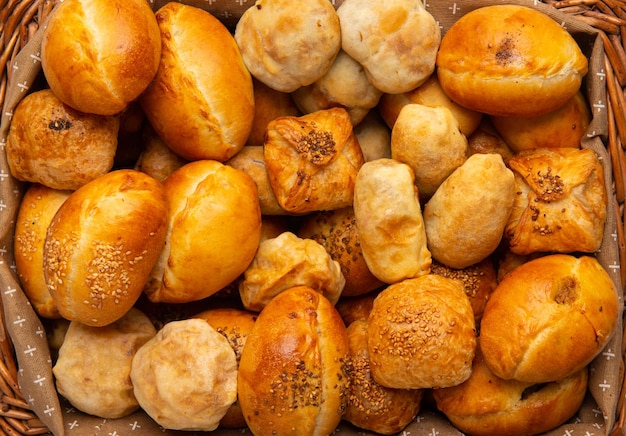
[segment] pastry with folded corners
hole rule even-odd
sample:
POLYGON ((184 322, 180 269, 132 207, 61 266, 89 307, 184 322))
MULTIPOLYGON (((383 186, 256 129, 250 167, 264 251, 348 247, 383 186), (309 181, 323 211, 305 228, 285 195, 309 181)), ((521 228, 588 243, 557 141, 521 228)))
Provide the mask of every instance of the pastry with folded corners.
POLYGON ((300 238, 291 232, 285 232, 275 238, 268 239, 260 243, 256 254, 250 265, 244 272, 243 279, 239 284, 239 293, 244 307, 248 310, 259 312, 274 298, 282 292, 294 286, 305 285, 310 287, 323 295, 335 305, 345 285, 345 279, 342 274, 340 264, 331 257, 322 245, 312 239, 306 239, 300 238))
POLYGON ((369 80, 378 89, 386 93, 396 94, 412 90, 427 80, 434 70, 437 53, 441 38, 441 31, 435 19, 425 8, 424 3, 420 0, 398 0, 382 2, 374 0, 344 0, 337 10, 341 24, 342 47, 345 52, 362 65, 369 80))
POLYGON ((308 113, 332 107, 344 107, 348 112, 353 125, 360 123, 368 112, 377 105, 382 93, 370 83, 361 65, 343 51, 341 49, 332 65, 322 77, 309 85, 301 87, 291 93, 293 100, 303 113, 308 113))
POLYGON ((393 283, 406 279, 430 273, 431 254, 427 247, 426 233, 419 198, 419 194, 414 181, 414 173, 410 166, 392 159, 379 159, 364 164, 358 174, 354 192, 354 210, 357 232, 366 264, 373 275, 384 283, 393 283))
POLYGON ((188 160, 212 159, 224 162, 238 152, 244 145, 251 130, 254 117, 254 99, 252 78, 243 61, 240 50, 229 30, 215 16, 201 8, 177 2, 167 2, 156 11, 163 46, 159 69, 154 80, 140 98, 141 105, 149 122, 162 140, 177 154, 188 160))
POLYGON ((432 74, 423 84, 412 90, 403 93, 393 94, 385 93, 380 99, 377 107, 383 119, 391 129, 394 125, 400 111, 404 105, 412 103, 420 104, 431 107, 437 107, 441 106, 446 107, 450 110, 458 122, 460 131, 467 137, 471 135, 478 127, 483 118, 483 114, 460 105, 450 99, 441 88, 436 74, 432 74))
POLYGON ((162 184, 150 176, 136 170, 124 169, 111 172, 97 178, 71 193, 59 208, 49 225, 44 246, 43 264, 46 283, 60 313, 64 318, 93 326, 105 326, 122 317, 137 301, 165 244, 167 227, 168 202, 162 184))
POLYGON ((513 206, 515 187, 513 172, 505 166, 501 154, 479 154, 472 155, 444 181, 424 207, 423 216, 429 249, 434 259, 447 266, 458 269, 467 267, 483 260, 496 250, 502 239, 503 232, 513 206))
POLYGON ((357 427, 375 432, 379 434, 390 435, 398 433, 414 420, 421 408, 424 391, 420 389, 397 389, 384 387, 380 385, 372 378, 367 347, 368 337, 366 320, 359 320, 352 323, 347 327, 349 355, 347 369, 349 383, 347 407, 343 418, 357 427))
POLYGON ((241 357, 238 376, 238 396, 241 408, 249 428, 253 434, 331 435, 340 422, 347 402, 346 391, 348 382, 345 367, 348 350, 346 329, 334 306, 322 295, 307 286, 298 286, 285 291, 274 298, 259 315, 247 338, 241 357))
POLYGON ((39 183, 55 189, 66 190, 74 190, 101 175, 110 171, 113 166, 117 146, 120 121, 119 116, 106 116, 84 113, 75 110, 60 101, 51 90, 46 89, 28 94, 15 108, 7 139, 6 150, 7 161, 12 175, 18 180, 39 183))
POLYGON ((93 327, 74 321, 70 323, 59 351, 58 358, 53 368, 57 390, 63 396, 75 407, 85 413, 107 419, 122 418, 140 408, 135 397, 130 377, 132 360, 137 350, 156 334, 156 330, 149 318, 137 309, 131 308, 126 315, 110 325, 101 327, 93 327))
POLYGON ((564 104, 579 91, 583 77, 588 73, 588 61, 573 37, 561 24, 539 10, 519 5, 490 5, 472 10, 458 19, 447 31, 441 41, 436 61, 438 78, 442 88, 448 96, 459 104, 485 114, 500 116, 538 116, 557 109, 564 104))
POLYGON ((273 89, 283 92, 292 92, 302 86, 308 85, 319 79, 331 66, 341 47, 341 30, 336 10, 327 0, 314 0, 295 2, 284 0, 257 0, 253 6, 245 10, 236 25, 234 37, 241 50, 245 64, 253 76, 273 89))
POLYGON ((25 192, 20 204, 15 226, 14 239, 14 253, 16 269, 23 290, 35 310, 43 318, 56 318, 61 317, 47 285, 43 269, 44 245, 48 227, 53 218, 55 213, 72 192, 53 189, 39 184, 31 184, 25 192))
POLYGON ((164 143, 162 139, 155 134, 152 129, 148 128, 144 133, 144 149, 139 156, 135 165, 135 169, 143 172, 162 182, 173 172, 188 162, 187 160, 179 156, 175 153, 164 143))
POLYGON ((587 256, 576 257, 568 254, 551 254, 527 262, 511 271, 497 286, 486 305, 481 322, 480 346, 486 363, 494 374, 504 379, 513 379, 533 383, 544 383, 568 377, 583 368, 601 352, 615 331, 619 310, 617 290, 612 279, 595 257, 587 256))
POLYGON ((491 120, 495 128, 512 150, 516 152, 537 148, 557 148, 566 147, 579 148, 583 137, 591 120, 591 116, 587 102, 581 91, 580 91, 562 106, 546 114, 534 117, 504 117, 492 116, 491 120))
POLYGON ((204 319, 187 319, 168 323, 150 340, 139 349, 133 359, 130 375, 135 395, 141 408, 156 422, 166 429, 181 430, 214 431, 237 397, 237 363, 235 352, 225 337, 219 333, 204 319))
POLYGON ((444 180, 456 169, 464 163, 468 156, 468 147, 467 138, 460 132, 458 122, 450 110, 445 107, 431 107, 419 104, 407 104, 401 109, 391 132, 391 154, 393 159, 408 164, 413 170, 415 174, 415 182, 418 187, 421 201, 424 202, 431 197, 444 180))
POLYGON ((505 237, 512 252, 519 254, 529 254, 535 252, 593 252, 599 249, 602 241, 607 207, 607 194, 601 162, 593 150, 570 148, 545 148, 520 152, 509 160, 509 165, 515 175, 515 185, 514 206, 505 228, 505 237))
POLYGON ((457 385, 469 378, 477 342, 474 315, 469 299, 465 293, 461 281, 433 274, 395 283, 380 292, 374 301, 367 323, 368 349, 370 360, 370 370, 375 381, 383 386, 401 389, 439 388, 457 385))
POLYGON ((270 122, 267 128, 264 151, 265 162, 271 186, 281 207, 290 213, 305 213, 320 210, 332 210, 352 205, 355 179, 364 159, 348 113, 344 108, 332 108, 318 111, 298 117, 280 117, 270 122))
MULTIPOLYGON (((248 336, 256 320, 258 314, 249 311, 232 308, 212 308, 199 313, 194 318, 204 319, 219 333, 228 339, 228 341, 235 352, 236 359, 238 365, 240 360, 242 351, 248 336)), ((238 401, 235 401, 220 421, 219 428, 242 428, 246 426, 246 423, 238 401)))
POLYGON ((324 247, 334 261, 338 262, 346 282, 341 295, 346 296, 354 296, 367 293, 383 285, 369 270, 363 256, 356 226, 356 221, 353 208, 347 207, 330 211, 322 211, 310 214, 303 220, 297 231, 299 237, 312 239, 324 247))
POLYGON ((515 380, 504 380, 493 374, 486 365, 478 348, 473 364, 471 377, 460 385, 432 391, 437 408, 444 413, 455 427, 464 433, 478 436, 505 435, 531 435, 542 434, 559 426, 575 415, 584 400, 587 391, 588 371, 586 367, 568 377, 539 385, 515 380))
POLYGON ((244 272, 254 257, 259 244, 261 231, 261 216, 256 185, 250 176, 244 172, 214 160, 201 160, 188 163, 171 174, 163 184, 169 205, 166 246, 162 251, 143 291, 152 302, 184 303, 204 299, 218 292, 235 280, 244 272))
POLYGON ((377 110, 370 110, 361 122, 354 127, 354 132, 361 147, 365 162, 367 162, 381 158, 391 158, 391 132, 380 116, 377 110))

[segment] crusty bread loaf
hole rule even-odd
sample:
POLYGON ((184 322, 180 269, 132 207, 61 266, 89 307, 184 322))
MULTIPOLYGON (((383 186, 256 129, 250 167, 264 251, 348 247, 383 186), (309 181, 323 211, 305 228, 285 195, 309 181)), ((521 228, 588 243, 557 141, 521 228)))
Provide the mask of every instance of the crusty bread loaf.
POLYGON ((538 116, 557 109, 576 94, 588 69, 588 61, 573 37, 557 22, 545 14, 529 7, 516 5, 492 5, 476 9, 459 18, 443 36, 436 61, 438 79, 444 91, 451 99, 464 106, 486 114, 502 116, 538 116))
POLYGON ((69 320, 75 320, 91 326, 101 326, 109 324, 122 317, 136 302, 164 246, 167 226, 167 202, 164 189, 160 182, 145 174, 135 170, 117 170, 97 178, 72 193, 59 208, 49 226, 44 246, 44 272, 50 292, 62 316, 69 320))
POLYGON ((113 115, 121 112, 144 91, 153 79, 157 71, 161 54, 161 40, 155 15, 146 0, 72 0, 62 2, 55 9, 44 31, 41 50, 42 69, 49 85, 60 100, 79 111, 103 115, 113 115))
POLYGON ((345 393, 347 378, 343 366, 347 357, 347 333, 341 318, 331 303, 319 293, 309 287, 294 287, 276 296, 261 312, 248 336, 241 356, 238 378, 238 399, 248 426, 254 434, 316 435, 330 435, 341 421, 347 399, 345 393))

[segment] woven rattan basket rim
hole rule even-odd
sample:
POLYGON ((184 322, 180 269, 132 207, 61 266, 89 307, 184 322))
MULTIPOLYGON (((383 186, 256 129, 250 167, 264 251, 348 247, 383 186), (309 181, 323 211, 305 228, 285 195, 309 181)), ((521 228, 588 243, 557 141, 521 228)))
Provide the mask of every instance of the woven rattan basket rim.
MULTIPOLYGON (((626 50, 626 0, 542 0, 547 4, 582 21, 598 30, 604 42, 609 116, 607 148, 611 157, 614 181, 613 198, 618 226, 618 244, 621 275, 621 283, 626 283, 626 249, 624 221, 624 203, 626 196, 626 110, 626 50)), ((0 0, 0 36, 1 40, 0 71, 0 107, 3 107, 7 86, 11 79, 11 66, 16 56, 51 12, 58 0, 0 0)), ((28 403, 23 397, 17 382, 17 368, 13 346, 5 330, 4 319, 0 319, 0 389, 2 396, 0 403, 0 435, 38 435, 51 433, 31 410, 28 403)), ((623 434, 626 426, 626 382, 622 373, 622 386, 616 413, 615 425, 610 434, 614 435, 623 434)), ((622 347, 626 342, 626 329, 623 334, 622 347)), ((622 368, 626 351, 622 349, 622 368)))

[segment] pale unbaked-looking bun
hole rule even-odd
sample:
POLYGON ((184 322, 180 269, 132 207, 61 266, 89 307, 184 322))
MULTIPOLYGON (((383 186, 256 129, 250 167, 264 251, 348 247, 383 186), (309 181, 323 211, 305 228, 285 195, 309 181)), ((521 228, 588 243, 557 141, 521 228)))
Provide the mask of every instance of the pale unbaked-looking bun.
POLYGON ((112 169, 116 153, 120 120, 118 116, 106 116, 84 113, 73 109, 60 101, 49 88, 28 94, 15 108, 7 139, 6 150, 7 161, 12 175, 18 180, 39 183, 55 189, 66 190, 74 190, 112 169))
POLYGON ((244 145, 251 130, 254 116, 254 100, 252 79, 242 60, 239 48, 227 28, 215 17, 203 9, 176 2, 169 2, 156 11, 163 47, 159 69, 154 80, 141 97, 140 102, 148 120, 156 132, 173 151, 187 160, 212 159, 223 162, 238 152, 244 145))
POLYGON ((55 9, 44 31, 41 50, 42 68, 48 84, 60 100, 79 111, 103 115, 113 115, 121 112, 145 90, 153 79, 157 71, 161 54, 161 39, 155 15, 146 0, 71 0, 60 3, 55 9))
POLYGON ((209 431, 215 430, 223 417, 237 398, 237 363, 234 351, 227 339, 203 319, 187 319, 168 323, 151 339, 138 350, 133 359, 130 374, 135 396, 142 409, 160 425, 167 429, 209 431))
POLYGON ((144 290, 151 302, 184 303, 203 299, 216 293, 228 285, 244 272, 254 257, 259 244, 261 229, 261 216, 256 186, 253 180, 244 172, 214 160, 201 160, 188 163, 171 174, 164 183, 169 208, 166 244, 144 290))
POLYGON ((337 13, 332 4, 326 0, 314 0, 294 2, 287 0, 257 0, 252 7, 245 10, 236 26, 234 37, 241 50, 243 59, 252 76, 275 90, 283 92, 291 92, 301 87, 312 83, 321 77, 331 66, 341 47, 341 30, 337 13))
POLYGON ((135 170, 117 170, 97 178, 72 193, 62 204, 49 225, 44 247, 44 272, 50 292, 64 318, 93 326, 104 326, 121 318, 136 303, 165 243, 167 224, 167 200, 162 184, 148 175, 135 170))
POLYGON ((588 70, 588 61, 572 36, 557 22, 544 13, 529 7, 514 5, 492 5, 473 10, 457 20, 443 36, 437 57, 437 75, 442 88, 451 99, 464 106, 486 114, 502 116, 538 116, 557 109, 577 93, 588 70))
POLYGON ((241 357, 238 376, 238 394, 239 402, 248 426, 253 434, 290 434, 331 435, 341 420, 347 400, 345 395, 348 381, 344 366, 348 353, 347 333, 341 318, 331 303, 317 291, 304 286, 289 289, 275 297, 261 312, 247 338, 241 357))
POLYGON ((155 335, 157 331, 148 317, 138 309, 132 308, 123 317, 108 326, 92 327, 75 321, 71 321, 59 351, 58 358, 53 368, 57 390, 75 407, 85 413, 107 419, 112 419, 126 416, 138 409, 139 405, 134 394, 130 375, 132 360, 138 349, 155 335))
POLYGON ((368 348, 370 359, 370 370, 375 381, 383 386, 400 389, 442 388, 459 384, 469 378, 477 342, 474 315, 470 302, 460 281, 433 274, 405 280, 391 285, 379 293, 375 300, 367 322, 368 348))
POLYGON ((541 257, 522 264, 506 275, 492 294, 485 308, 481 322, 480 346, 486 363, 492 372, 503 379, 514 379, 531 383, 542 383, 558 380, 570 376, 581 369, 600 353, 614 332, 617 322, 619 305, 616 288, 611 278, 596 258, 589 256, 576 257, 568 254, 554 254, 541 257))

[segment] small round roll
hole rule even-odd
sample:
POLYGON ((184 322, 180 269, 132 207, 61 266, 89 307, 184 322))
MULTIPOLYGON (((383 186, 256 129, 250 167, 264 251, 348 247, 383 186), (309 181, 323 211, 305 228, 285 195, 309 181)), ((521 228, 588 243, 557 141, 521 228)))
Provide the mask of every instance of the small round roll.
POLYGON ((164 246, 167 227, 167 199, 162 184, 151 177, 136 170, 118 170, 106 174, 90 182, 72 193, 59 208, 49 226, 44 246, 44 273, 48 287, 61 315, 66 319, 78 321, 91 326, 102 326, 110 324, 125 315, 138 299, 149 276, 164 246))
POLYGON ((272 299, 260 314, 247 338, 241 357, 238 376, 238 399, 249 429, 255 434, 279 434, 294 435, 311 434, 330 435, 341 421, 346 404, 345 392, 348 381, 344 366, 348 353, 348 342, 346 329, 339 315, 332 304, 318 292, 305 286, 298 286, 285 291, 272 299))
POLYGON ((146 89, 153 79, 157 71, 161 54, 161 39, 156 18, 148 3, 144 0, 70 0, 61 2, 54 10, 44 31, 41 49, 41 59, 43 72, 50 87, 60 100, 79 111, 103 115, 119 114, 146 89))
POLYGON ((544 13, 526 6, 512 5, 492 5, 473 10, 460 18, 451 26, 442 38, 436 61, 438 79, 444 92, 457 103, 474 110, 491 115, 504 116, 539 116, 559 108, 579 91, 582 81, 588 70, 588 61, 572 36, 557 22, 544 13))
POLYGON ((503 278, 487 302, 481 323, 480 345, 486 363, 494 374, 503 379, 512 379, 532 383, 542 383, 566 378, 580 370, 599 354, 615 331, 619 310, 617 291, 611 278, 596 259, 590 256, 577 257, 567 254, 552 254, 535 259, 520 265, 503 278))

